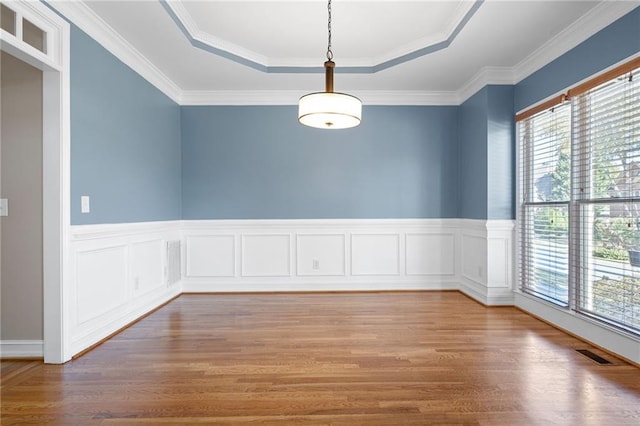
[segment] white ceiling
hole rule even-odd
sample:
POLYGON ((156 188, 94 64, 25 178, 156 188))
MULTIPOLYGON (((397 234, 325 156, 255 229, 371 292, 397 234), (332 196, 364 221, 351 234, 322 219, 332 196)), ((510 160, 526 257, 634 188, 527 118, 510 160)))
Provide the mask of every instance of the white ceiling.
MULTIPOLYGON (((493 1, 454 0, 432 1, 334 0, 332 6, 332 45, 336 66, 335 89, 361 97, 365 103, 458 103, 486 84, 515 83, 639 5, 639 1, 533 1, 527 0, 493 1)), ((327 40, 327 3, 315 0, 290 0, 180 1, 174 0, 116 1, 54 2, 55 7, 175 100, 183 104, 252 103, 294 103, 302 94, 323 89, 322 63, 326 60, 327 40)))

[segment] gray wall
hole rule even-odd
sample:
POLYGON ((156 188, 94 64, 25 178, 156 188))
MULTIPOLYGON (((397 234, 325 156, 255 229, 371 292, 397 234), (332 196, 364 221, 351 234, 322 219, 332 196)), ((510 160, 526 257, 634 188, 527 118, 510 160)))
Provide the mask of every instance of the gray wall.
POLYGON ((42 340, 43 334, 42 214, 42 72, 3 52, 1 62, 1 129, 0 150, 1 154, 0 197, 9 199, 9 216, 0 219, 1 239, 0 259, 1 282, 0 340, 42 340))

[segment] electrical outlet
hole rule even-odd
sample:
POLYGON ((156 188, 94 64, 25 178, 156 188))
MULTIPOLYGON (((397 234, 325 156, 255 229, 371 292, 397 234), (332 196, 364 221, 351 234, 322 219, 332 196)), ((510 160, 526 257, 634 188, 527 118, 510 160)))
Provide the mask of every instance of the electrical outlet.
POLYGON ((139 290, 139 277, 135 277, 134 282, 134 290, 139 290))
POLYGON ((88 196, 81 196, 81 213, 90 213, 90 197, 88 196))
POLYGON ((8 216, 8 200, 7 198, 4 198, 0 199, 0 216, 8 216))
POLYGON ((317 259, 313 259, 312 264, 312 269, 317 270, 319 269, 319 260, 317 259))

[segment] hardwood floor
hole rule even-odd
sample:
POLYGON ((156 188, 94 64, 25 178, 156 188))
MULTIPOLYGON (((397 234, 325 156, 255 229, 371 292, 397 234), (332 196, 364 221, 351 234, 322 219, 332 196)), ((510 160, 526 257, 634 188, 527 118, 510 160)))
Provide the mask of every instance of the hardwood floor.
POLYGON ((402 293, 358 293, 235 295, 183 295, 83 356, 64 365, 45 365, 40 362, 2 361, 1 400, 1 425, 22 424, 72 425, 177 424, 221 424, 470 425, 640 425, 640 369, 627 364, 513 308, 485 308, 457 292, 410 292, 402 293), (588 348, 614 362, 612 366, 600 366, 574 350, 579 348, 588 348))

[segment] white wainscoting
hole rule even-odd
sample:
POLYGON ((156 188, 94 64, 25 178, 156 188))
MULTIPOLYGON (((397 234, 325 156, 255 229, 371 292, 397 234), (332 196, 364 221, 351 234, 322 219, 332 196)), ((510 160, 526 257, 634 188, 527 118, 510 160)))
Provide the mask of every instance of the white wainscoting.
POLYGON ((357 220, 214 220, 182 222, 186 264, 183 288, 184 292, 307 291, 392 290, 424 289, 429 290, 455 290, 459 288, 459 277, 456 258, 460 221, 456 219, 361 219, 357 220))
POLYGON ((71 286, 69 298, 71 308, 68 312, 71 326, 70 335, 71 352, 75 355, 181 293, 181 283, 168 286, 166 274, 166 241, 181 240, 180 222, 170 222, 159 222, 73 226, 71 230, 71 286))
POLYGON ((462 266, 460 276, 460 290, 471 297, 486 305, 514 305, 514 258, 515 254, 514 241, 515 222, 508 220, 495 220, 489 221, 464 219, 459 221, 461 245, 459 252, 462 266))
POLYGON ((71 332, 70 344, 72 353, 78 353, 183 292, 358 291, 393 290, 460 290, 487 305, 513 304, 513 222, 451 219, 366 219, 362 220, 207 220, 73 226, 71 242, 71 287, 69 296, 71 332), (182 248, 182 280, 174 285, 167 285, 166 244, 180 239, 182 248))

